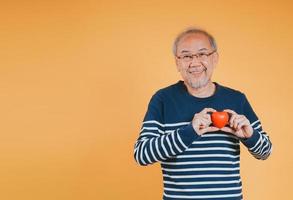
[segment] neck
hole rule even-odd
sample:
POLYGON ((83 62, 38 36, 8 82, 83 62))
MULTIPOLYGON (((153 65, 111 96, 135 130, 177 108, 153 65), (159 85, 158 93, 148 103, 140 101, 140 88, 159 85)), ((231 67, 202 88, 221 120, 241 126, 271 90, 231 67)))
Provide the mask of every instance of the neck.
POLYGON ((189 86, 189 85, 184 82, 185 86, 186 85, 188 92, 192 95, 196 97, 203 98, 211 96, 214 94, 216 88, 215 84, 211 81, 209 81, 208 84, 205 85, 199 88, 193 88, 189 86))

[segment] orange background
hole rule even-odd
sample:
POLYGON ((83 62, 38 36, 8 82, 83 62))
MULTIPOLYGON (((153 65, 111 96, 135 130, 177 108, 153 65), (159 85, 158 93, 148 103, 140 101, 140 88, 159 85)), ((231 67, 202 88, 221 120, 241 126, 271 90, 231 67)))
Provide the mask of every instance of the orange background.
POLYGON ((162 199, 162 178, 159 164, 143 167, 138 166, 133 159, 133 146, 137 138, 148 103, 152 94, 158 89, 177 82, 180 76, 177 72, 171 50, 173 39, 177 34, 188 26, 197 25, 210 31, 216 37, 219 47, 220 60, 212 80, 242 91, 246 94, 274 145, 273 153, 267 161, 257 161, 243 147, 241 164, 245 200, 258 200, 293 199, 292 188, 293 170, 292 131, 292 105, 293 39, 293 3, 289 1, 194 1, 95 1, 91 0, 23 1, 1 1, 0 62, 0 199, 7 200, 133 200, 162 199))

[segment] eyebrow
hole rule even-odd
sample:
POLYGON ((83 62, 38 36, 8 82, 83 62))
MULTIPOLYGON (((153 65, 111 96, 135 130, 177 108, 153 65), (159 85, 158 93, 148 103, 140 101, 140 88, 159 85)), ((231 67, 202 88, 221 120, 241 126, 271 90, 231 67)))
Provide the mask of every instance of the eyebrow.
POLYGON ((205 50, 209 50, 206 48, 203 48, 199 49, 199 51, 205 50))
POLYGON ((189 53, 191 51, 186 50, 182 50, 181 53, 187 53, 185 52, 189 53))
MULTIPOLYGON (((181 53, 189 53, 191 51, 186 50, 182 50, 181 53)), ((206 48, 202 48, 197 51, 204 51, 209 49, 206 48)))

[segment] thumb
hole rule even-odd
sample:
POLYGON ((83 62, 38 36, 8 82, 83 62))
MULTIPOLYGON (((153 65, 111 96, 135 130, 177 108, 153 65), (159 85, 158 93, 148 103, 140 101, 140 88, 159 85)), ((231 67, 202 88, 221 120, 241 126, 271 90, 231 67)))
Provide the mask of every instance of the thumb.
POLYGON ((224 127, 219 130, 230 133, 234 133, 236 131, 232 131, 234 130, 229 127, 224 127))
POLYGON ((211 127, 207 127, 200 130, 205 133, 206 132, 212 132, 220 130, 220 129, 216 127, 210 126, 211 127))

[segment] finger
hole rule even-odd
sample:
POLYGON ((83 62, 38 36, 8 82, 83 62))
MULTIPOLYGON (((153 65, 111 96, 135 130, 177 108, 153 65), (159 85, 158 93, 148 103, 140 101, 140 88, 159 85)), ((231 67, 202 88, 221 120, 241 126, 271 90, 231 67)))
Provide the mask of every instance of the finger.
POLYGON ((243 131, 240 129, 235 131, 235 135, 238 137, 243 137, 243 131))
POLYGON ((219 131, 220 129, 220 128, 212 126, 209 126, 211 127, 207 127, 209 128, 208 131, 210 132, 219 131))
POLYGON ((232 127, 233 127, 234 121, 236 117, 235 113, 234 115, 233 113, 229 121, 229 126, 232 127))
POLYGON ((236 112, 230 109, 226 109, 222 111, 224 111, 232 114, 238 114, 236 112))
POLYGON ((198 123, 200 124, 196 125, 196 132, 200 135, 202 135, 204 132, 202 130, 207 127, 199 120, 198 119, 198 123))
POLYGON ((211 121, 211 115, 209 114, 205 114, 203 115, 205 119, 207 119, 210 123, 211 121))
POLYGON ((200 124, 200 120, 198 118, 194 118, 192 122, 193 124, 199 126, 200 124))
POLYGON ((207 113, 210 112, 218 112, 214 109, 212 108, 205 108, 200 112, 205 114, 207 113))
POLYGON ((248 120, 246 119, 241 120, 243 121, 239 121, 237 128, 237 130, 239 130, 243 127, 245 126, 249 126, 250 125, 248 120))
POLYGON ((234 134, 236 132, 234 130, 229 127, 224 127, 220 129, 222 131, 234 134))
POLYGON ((195 126, 197 129, 201 129, 205 127, 209 126, 209 124, 208 120, 207 120, 203 118, 195 118, 194 122, 195 126))
POLYGON ((237 126, 237 121, 241 116, 242 115, 234 114, 231 116, 230 123, 230 127, 233 127, 235 130, 237 126))
POLYGON ((210 132, 214 132, 220 130, 219 128, 215 127, 207 127, 201 130, 203 133, 210 132))
POLYGON ((239 124, 241 122, 247 119, 245 118, 241 115, 239 115, 235 117, 237 118, 234 119, 233 125, 234 129, 239 130, 240 129, 239 124))
POLYGON ((200 119, 200 124, 204 126, 204 127, 208 127, 211 123, 210 121, 204 118, 200 118, 199 121, 200 119))

